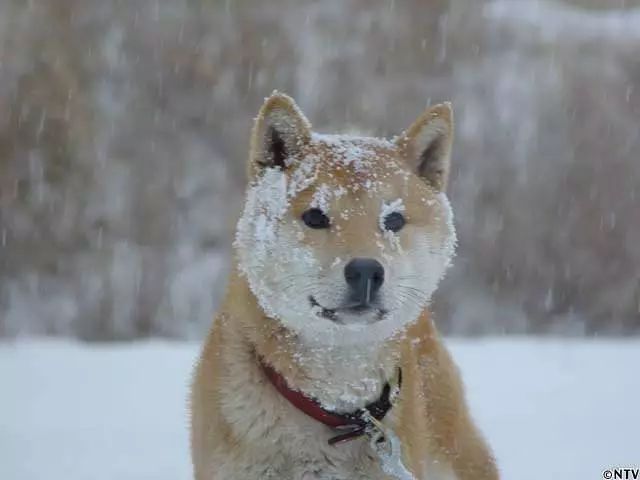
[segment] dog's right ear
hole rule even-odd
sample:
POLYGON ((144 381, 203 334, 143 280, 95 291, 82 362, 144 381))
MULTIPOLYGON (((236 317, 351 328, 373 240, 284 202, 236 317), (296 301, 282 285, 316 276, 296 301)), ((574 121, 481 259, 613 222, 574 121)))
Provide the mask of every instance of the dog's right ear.
POLYGON ((298 160, 301 149, 311 140, 311 126, 309 122, 291 97, 274 91, 265 101, 256 117, 252 133, 250 157, 249 162, 249 172, 250 178, 255 178, 265 168, 275 168, 286 169, 298 160))

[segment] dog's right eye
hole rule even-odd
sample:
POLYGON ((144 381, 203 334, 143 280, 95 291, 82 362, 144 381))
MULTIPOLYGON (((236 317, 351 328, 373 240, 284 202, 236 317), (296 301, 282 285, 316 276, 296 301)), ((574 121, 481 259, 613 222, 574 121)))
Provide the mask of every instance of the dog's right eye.
POLYGON ((330 227, 330 221, 323 211, 317 208, 311 208, 303 213, 302 219, 307 226, 311 228, 318 229, 324 229, 330 227))

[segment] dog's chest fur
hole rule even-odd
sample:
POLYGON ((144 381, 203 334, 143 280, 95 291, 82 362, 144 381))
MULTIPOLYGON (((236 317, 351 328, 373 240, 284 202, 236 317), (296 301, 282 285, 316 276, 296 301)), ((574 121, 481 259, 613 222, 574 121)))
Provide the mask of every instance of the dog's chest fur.
MULTIPOLYGON (((328 440, 338 432, 312 419, 291 405, 276 391, 263 374, 252 352, 246 351, 239 362, 227 366, 227 382, 221 404, 222 413, 236 437, 248 447, 239 455, 230 456, 224 451, 216 452, 212 462, 217 478, 256 479, 299 479, 312 480, 385 479, 377 460, 364 437, 334 446, 328 445, 328 440)), ((322 400, 325 407, 342 411, 353 411, 378 398, 388 373, 393 374, 393 358, 388 358, 382 362, 380 351, 357 352, 357 361, 348 361, 336 351, 325 350, 325 358, 318 352, 299 352, 299 361, 306 365, 309 379, 300 380, 304 385, 298 385, 306 394, 322 400)))

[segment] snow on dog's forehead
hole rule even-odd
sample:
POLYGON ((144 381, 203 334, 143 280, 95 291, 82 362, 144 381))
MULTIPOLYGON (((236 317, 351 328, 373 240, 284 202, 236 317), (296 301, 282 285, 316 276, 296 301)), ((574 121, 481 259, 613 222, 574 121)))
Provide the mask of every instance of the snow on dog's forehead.
MULTIPOLYGON (((367 191, 371 195, 381 195, 392 190, 393 178, 398 175, 403 178, 403 186, 411 174, 399 157, 400 153, 395 143, 387 139, 347 135, 335 135, 313 134, 310 149, 317 158, 318 174, 310 185, 322 190, 324 184, 328 184, 336 198, 347 192, 357 194, 367 191)), ((321 207, 323 203, 314 199, 313 206, 321 207)), ((315 196, 329 197, 321 191, 315 196)))
POLYGON ((373 137, 366 137, 347 135, 339 135, 315 134, 312 135, 312 142, 316 143, 322 150, 321 154, 325 154, 325 159, 338 166, 344 167, 355 173, 360 175, 370 173, 385 160, 393 156, 396 151, 395 145, 390 140, 373 137))

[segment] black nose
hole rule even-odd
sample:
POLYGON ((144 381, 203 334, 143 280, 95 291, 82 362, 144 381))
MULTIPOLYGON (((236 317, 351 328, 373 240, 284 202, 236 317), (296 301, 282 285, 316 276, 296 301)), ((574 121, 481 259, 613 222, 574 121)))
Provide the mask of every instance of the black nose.
POLYGON ((351 290, 353 299, 361 305, 368 305, 378 292, 384 281, 384 268, 377 260, 369 258, 353 258, 345 267, 344 271, 345 279, 351 290))

